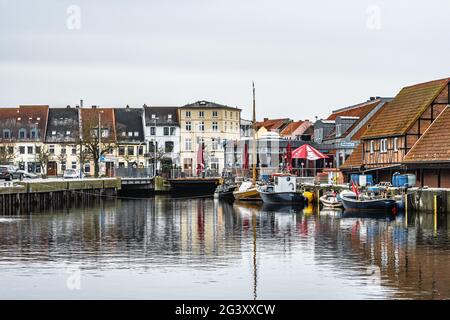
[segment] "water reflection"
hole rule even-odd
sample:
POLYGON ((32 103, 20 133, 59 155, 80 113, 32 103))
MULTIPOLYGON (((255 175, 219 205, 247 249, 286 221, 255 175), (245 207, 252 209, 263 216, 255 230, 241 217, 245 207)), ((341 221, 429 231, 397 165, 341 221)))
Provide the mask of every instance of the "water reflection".
POLYGON ((318 213, 313 207, 275 206, 218 202, 211 199, 171 199, 165 196, 159 196, 151 199, 105 202, 91 208, 44 212, 27 216, 0 216, 0 298, 7 298, 204 298, 283 299, 338 298, 450 298, 450 277, 447 271, 450 266, 448 220, 440 216, 438 231, 434 233, 434 220, 431 214, 409 214, 407 224, 404 217, 357 215, 340 211, 324 210, 318 213), (82 289, 76 292, 66 287, 68 266, 77 266, 82 272, 82 289))

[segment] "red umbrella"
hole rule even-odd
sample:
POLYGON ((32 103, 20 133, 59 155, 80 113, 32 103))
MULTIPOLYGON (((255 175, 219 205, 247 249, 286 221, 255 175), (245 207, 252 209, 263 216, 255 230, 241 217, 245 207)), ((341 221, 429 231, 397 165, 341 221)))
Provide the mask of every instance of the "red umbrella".
POLYGON ((199 176, 202 172, 204 168, 204 145, 202 141, 199 145, 199 147, 197 155, 197 176, 199 176))
POLYGON ((290 173, 292 169, 292 148, 290 142, 288 142, 286 154, 286 157, 287 169, 290 173))
POLYGON ((243 168, 244 170, 248 170, 249 168, 249 160, 248 145, 249 144, 245 143, 244 148, 244 153, 243 158, 244 156, 243 163, 243 168))
POLYGON ((296 149, 292 152, 292 158, 295 159, 303 159, 312 160, 325 159, 329 157, 327 156, 311 146, 307 144, 306 144, 296 149))

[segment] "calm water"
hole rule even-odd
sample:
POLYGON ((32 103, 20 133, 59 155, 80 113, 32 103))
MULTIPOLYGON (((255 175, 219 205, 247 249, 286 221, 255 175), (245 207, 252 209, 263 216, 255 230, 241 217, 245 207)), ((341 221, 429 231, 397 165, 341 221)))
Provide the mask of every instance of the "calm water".
POLYGON ((447 218, 443 217, 436 232, 431 214, 408 215, 408 228, 402 215, 394 218, 353 217, 335 211, 315 213, 311 208, 302 209, 231 204, 219 202, 209 199, 183 199, 175 200, 162 196, 150 199, 104 202, 96 207, 39 213, 23 216, 0 216, 0 298, 113 299, 349 299, 410 298, 442 299, 450 297, 450 244, 447 218))

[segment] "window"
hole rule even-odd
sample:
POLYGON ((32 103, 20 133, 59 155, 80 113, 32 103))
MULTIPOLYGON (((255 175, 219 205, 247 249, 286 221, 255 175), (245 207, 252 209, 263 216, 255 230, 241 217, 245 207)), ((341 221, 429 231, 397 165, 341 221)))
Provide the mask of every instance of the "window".
POLYGON ((61 169, 62 171, 66 170, 66 161, 64 160, 62 161, 61 162, 61 169))
POLYGON ((133 136, 133 132, 129 131, 131 132, 128 132, 128 136, 131 137, 133 136))
POLYGON ((150 130, 150 135, 155 136, 156 134, 156 127, 151 127, 150 130))
POLYGON ((27 149, 27 153, 29 154, 33 154, 33 147, 32 146, 28 146, 27 149))
POLYGON ((156 114, 152 114, 151 117, 152 119, 156 119, 156 114))
POLYGON ((336 137, 340 137, 341 136, 341 132, 342 124, 338 123, 340 124, 336 124, 336 137))
POLYGON ((387 139, 382 139, 380 142, 380 152, 384 152, 383 153, 387 152, 387 139))
POLYGON ((72 161, 72 163, 71 164, 73 165, 71 165, 72 169, 76 169, 77 167, 77 162, 76 161, 72 161))
POLYGON ((19 153, 21 154, 25 154, 25 147, 24 146, 20 146, 19 149, 19 153))
POLYGON ((109 130, 107 129, 103 129, 102 128, 101 133, 102 138, 107 138, 109 135, 109 130))
POLYGON ((134 131, 134 136, 137 137, 139 136, 139 132, 138 131, 134 131))
POLYGON ((204 131, 205 129, 204 121, 201 121, 199 124, 199 131, 204 131))
POLYGON ((191 111, 186 111, 185 114, 186 117, 189 118, 191 117, 191 111))
POLYGON ((170 134, 171 136, 175 135, 176 128, 174 127, 170 127, 170 134))
POLYGON ((125 147, 123 146, 119 146, 118 151, 119 156, 121 156, 125 155, 125 147))
POLYGON ((174 144, 172 141, 166 141, 165 144, 165 152, 173 152, 174 144))
POLYGON ((397 152, 398 150, 398 137, 395 137, 394 140, 394 152, 397 152))
POLYGON ((65 155, 66 153, 66 148, 64 147, 62 148, 61 149, 61 155, 65 155))
MULTIPOLYGON (((150 141, 149 144, 149 151, 151 152, 155 152, 155 143, 154 141, 150 141)), ((158 145, 156 142, 156 149, 158 145)))
POLYGON ((218 148, 218 139, 212 138, 212 143, 211 147, 212 145, 212 150, 217 150, 218 148))
POLYGON ((88 162, 87 161, 84 165, 84 172, 86 173, 90 173, 90 163, 88 162))
POLYGON ((199 111, 199 117, 202 118, 204 117, 204 111, 199 111))
POLYGON ((164 127, 163 130, 163 134, 164 136, 168 136, 169 134, 169 127, 164 127))
POLYGON ((172 119, 172 114, 168 114, 168 120, 171 121, 172 119))
POLYGON ((128 155, 134 155, 134 146, 129 146, 128 145, 127 150, 128 155))
POLYGON ((138 153, 139 155, 143 155, 143 146, 142 145, 138 147, 138 153))
POLYGON ((370 142, 370 153, 373 154, 374 152, 374 142, 372 139, 370 142))
POLYGON ((3 138, 6 139, 10 139, 11 137, 11 131, 8 129, 4 129, 3 132, 3 138))
POLYGON ((218 117, 218 111, 212 111, 212 117, 218 117))
POLYGON ((72 155, 76 155, 76 151, 77 151, 75 147, 71 149, 71 151, 72 155))
POLYGON ((19 139, 25 139, 26 137, 26 129, 23 129, 23 128, 19 130, 19 139))
POLYGON ((38 138, 39 134, 38 136, 38 130, 36 128, 32 128, 34 129, 31 129, 31 138, 34 139, 38 138))
POLYGON ((126 137, 126 133, 124 130, 121 134, 122 137, 126 137))
POLYGON ((49 148, 49 152, 50 154, 54 154, 55 153, 55 149, 54 145, 50 145, 49 148))
POLYGON ((212 130, 214 131, 218 131, 218 122, 212 122, 212 130))
POLYGON ((41 152, 41 147, 40 146, 36 146, 36 151, 35 149, 36 154, 40 154, 41 152))
POLYGON ((227 116, 227 111, 225 111, 224 113, 225 115, 225 119, 227 116))
POLYGON ((72 131, 66 131, 65 135, 66 133, 66 136, 70 136, 71 132, 72 131))
POLYGON ((185 139, 185 148, 187 151, 191 151, 192 149, 192 140, 188 138, 189 139, 185 139))
POLYGON ((186 123, 186 131, 191 131, 191 122, 189 121, 187 122, 186 123))

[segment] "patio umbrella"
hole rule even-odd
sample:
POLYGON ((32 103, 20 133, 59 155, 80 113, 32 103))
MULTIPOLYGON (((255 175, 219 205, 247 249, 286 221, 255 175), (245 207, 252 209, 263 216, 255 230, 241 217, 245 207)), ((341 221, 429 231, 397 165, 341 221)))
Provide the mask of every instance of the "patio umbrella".
POLYGON ((204 151, 203 153, 204 145, 202 141, 199 145, 197 156, 197 176, 200 176, 204 168, 204 151))
MULTIPOLYGON (((315 161, 315 160, 328 158, 328 156, 327 156, 308 144, 305 144, 300 147, 296 149, 292 152, 292 158, 295 159, 303 159, 315 161)), ((314 176, 315 176, 315 163, 314 161, 314 176)))
POLYGON ((290 143, 289 141, 287 145, 286 158, 287 168, 288 172, 291 172, 292 168, 292 148, 290 143))

